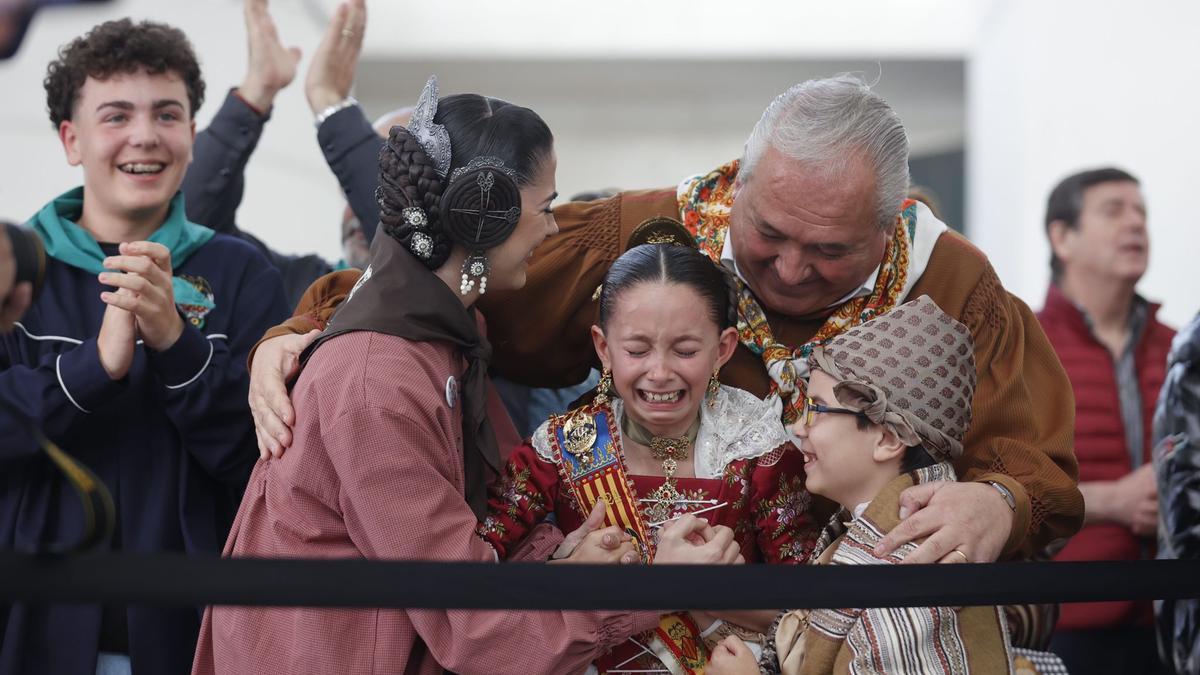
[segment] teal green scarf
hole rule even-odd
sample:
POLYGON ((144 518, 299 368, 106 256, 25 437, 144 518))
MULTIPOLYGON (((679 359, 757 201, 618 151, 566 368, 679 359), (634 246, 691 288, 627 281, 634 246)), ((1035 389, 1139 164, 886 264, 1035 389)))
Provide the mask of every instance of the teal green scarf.
MULTIPOLYGON (((75 222, 82 213, 84 193, 82 187, 77 187, 61 195, 45 205, 30 221, 30 226, 41 236, 47 255, 67 264, 95 274, 105 271, 103 262, 106 256, 94 237, 75 222)), ((170 251, 172 266, 178 268, 197 250, 215 236, 213 230, 186 220, 183 193, 178 191, 171 203, 166 220, 147 240, 167 246, 170 251)), ((177 276, 172 279, 176 305, 196 305, 210 310, 215 306, 213 301, 192 284, 177 276)))

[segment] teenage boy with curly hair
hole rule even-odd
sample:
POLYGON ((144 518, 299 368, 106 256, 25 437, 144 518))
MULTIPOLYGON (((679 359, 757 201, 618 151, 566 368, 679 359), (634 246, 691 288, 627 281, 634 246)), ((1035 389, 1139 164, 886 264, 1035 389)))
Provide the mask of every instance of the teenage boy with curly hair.
MULTIPOLYGON (((49 66, 45 82, 49 113, 70 165, 83 167, 83 184, 53 199, 29 221, 45 242, 48 259, 45 289, 13 332, 0 339, 0 438, 16 440, 18 430, 34 427, 93 469, 113 495, 118 515, 112 550, 218 554, 256 454, 253 428, 246 404, 248 377, 244 366, 250 346, 285 310, 280 277, 251 245, 187 221, 179 188, 192 155, 196 112, 204 98, 204 83, 192 48, 183 32, 163 24, 125 20, 105 22, 65 46, 49 66)), ((0 604, 0 673, 186 672, 190 666, 201 615, 196 608, 0 604)), ((35 444, 0 441, 0 549, 27 551, 78 538, 86 522, 67 481, 35 444)))

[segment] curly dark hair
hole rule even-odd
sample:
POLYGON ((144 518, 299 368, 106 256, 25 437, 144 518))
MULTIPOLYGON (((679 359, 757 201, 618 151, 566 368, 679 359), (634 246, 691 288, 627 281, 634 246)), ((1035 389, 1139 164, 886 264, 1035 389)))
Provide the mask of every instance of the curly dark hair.
POLYGON ((58 58, 49 64, 44 82, 50 119, 56 130, 64 120, 70 120, 81 89, 88 77, 102 80, 119 73, 133 73, 143 70, 151 74, 174 73, 182 79, 188 92, 191 116, 195 115, 203 102, 205 86, 194 50, 183 32, 165 24, 148 21, 134 22, 128 18, 100 23, 87 33, 60 48, 58 58))

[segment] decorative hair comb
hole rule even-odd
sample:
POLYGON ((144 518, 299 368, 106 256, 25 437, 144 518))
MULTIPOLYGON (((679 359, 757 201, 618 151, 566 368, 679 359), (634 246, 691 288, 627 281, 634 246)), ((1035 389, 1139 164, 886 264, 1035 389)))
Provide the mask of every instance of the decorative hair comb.
POLYGON ((438 104, 438 85, 436 75, 431 75, 421 93, 408 125, 407 129, 420 144, 432 162, 436 172, 445 179, 451 163, 451 143, 449 135, 444 126, 434 122, 438 104))
POLYGON ((466 165, 455 170, 451 175, 449 183, 453 183, 467 173, 474 170, 482 168, 490 168, 495 169, 503 173, 515 182, 517 181, 516 173, 511 169, 505 166, 502 160, 493 156, 477 156, 469 161, 466 165))
POLYGON ((468 164, 455 170, 447 184, 452 185, 466 174, 484 169, 488 170, 476 173, 476 182, 481 194, 480 207, 476 209, 450 208, 451 212, 478 216, 479 224, 475 239, 477 243, 484 226, 485 219, 503 220, 513 227, 519 221, 521 210, 519 206, 513 206, 505 210, 488 210, 487 207, 490 203, 490 193, 495 184, 495 177, 492 171, 498 171, 516 183, 516 175, 514 171, 505 166, 502 160, 493 156, 479 156, 470 160, 468 164))

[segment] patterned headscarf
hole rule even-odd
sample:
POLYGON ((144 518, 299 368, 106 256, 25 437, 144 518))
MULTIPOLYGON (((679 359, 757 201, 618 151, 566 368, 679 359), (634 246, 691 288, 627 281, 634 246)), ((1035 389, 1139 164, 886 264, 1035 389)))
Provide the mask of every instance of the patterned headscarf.
POLYGON ((922 296, 852 329, 815 348, 811 357, 812 365, 839 380, 833 389, 840 405, 864 413, 873 422, 891 427, 906 445, 922 445, 931 456, 941 461, 949 460, 961 455, 963 438, 970 424, 972 400, 976 379, 973 343, 967 327, 946 314, 927 296, 922 296))

